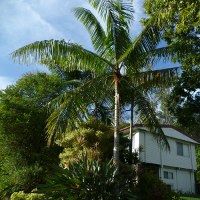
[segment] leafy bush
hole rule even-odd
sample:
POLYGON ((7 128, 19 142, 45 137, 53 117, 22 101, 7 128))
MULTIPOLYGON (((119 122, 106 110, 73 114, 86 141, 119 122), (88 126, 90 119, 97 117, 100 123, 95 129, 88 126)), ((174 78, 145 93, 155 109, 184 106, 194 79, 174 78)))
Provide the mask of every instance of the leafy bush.
POLYGON ((38 166, 40 165, 36 163, 35 165, 27 166, 25 166, 20 169, 15 169, 17 170, 13 172, 13 171, 8 172, 3 175, 0 176, 0 183, 1 181, 0 188, 0 198, 4 198, 6 196, 11 194, 16 191, 24 190, 25 192, 29 192, 34 188, 38 185, 37 184, 42 182, 42 180, 46 173, 45 172, 42 167, 38 166))
POLYGON ((38 183, 43 183, 45 178, 51 171, 49 163, 53 163, 57 164, 59 160, 58 156, 60 152, 60 148, 53 146, 51 148, 47 148, 47 137, 45 128, 46 126, 46 122, 49 116, 48 109, 48 102, 56 97, 65 87, 60 79, 56 76, 38 72, 37 74, 32 74, 32 73, 24 75, 16 84, 8 87, 4 90, 0 90, 0 168, 0 199, 10 195, 14 192, 19 191, 30 192, 35 188, 38 183))
MULTIPOLYGON (((85 200, 91 199, 90 200, 102 199, 107 200, 115 199, 116 188, 118 187, 118 176, 116 176, 116 169, 112 163, 112 159, 110 162, 101 163, 93 159, 89 160, 85 154, 77 162, 69 163, 68 168, 64 169, 60 167, 56 167, 56 172, 52 176, 47 179, 47 184, 39 186, 38 192, 44 195, 44 199, 52 198, 53 199, 67 199, 74 200, 78 199, 85 200)), ((122 187, 120 195, 123 196, 123 199, 128 199, 128 197, 133 197, 128 190, 124 190, 122 187)), ((123 182, 120 186, 124 186, 123 182)))
POLYGON ((180 198, 178 194, 173 191, 169 191, 166 184, 161 181, 153 171, 148 170, 144 170, 140 176, 139 175, 139 180, 136 189, 136 193, 138 197, 139 200, 180 200, 180 198))
POLYGON ((93 157, 98 160, 104 160, 108 159, 110 160, 112 156, 113 142, 113 131, 112 127, 106 125, 102 122, 97 119, 96 117, 85 122, 80 123, 78 127, 78 129, 72 130, 67 130, 63 138, 60 139, 56 141, 57 144, 64 148, 63 152, 60 155, 61 163, 65 165, 66 164, 70 162, 75 162, 81 157, 83 152, 86 153, 87 151, 88 158, 92 158, 93 157))

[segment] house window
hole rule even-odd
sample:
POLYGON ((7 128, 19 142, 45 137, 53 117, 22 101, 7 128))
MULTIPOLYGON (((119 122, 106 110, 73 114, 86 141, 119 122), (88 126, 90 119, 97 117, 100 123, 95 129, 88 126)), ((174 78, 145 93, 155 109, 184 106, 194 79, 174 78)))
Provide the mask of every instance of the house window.
POLYGON ((177 142, 177 155, 182 156, 183 156, 183 143, 177 142))
POLYGON ((184 144, 179 142, 176 142, 177 146, 177 155, 187 157, 189 157, 189 145, 188 144, 184 144))
POLYGON ((167 179, 173 179, 173 173, 172 172, 164 171, 164 178, 167 179))

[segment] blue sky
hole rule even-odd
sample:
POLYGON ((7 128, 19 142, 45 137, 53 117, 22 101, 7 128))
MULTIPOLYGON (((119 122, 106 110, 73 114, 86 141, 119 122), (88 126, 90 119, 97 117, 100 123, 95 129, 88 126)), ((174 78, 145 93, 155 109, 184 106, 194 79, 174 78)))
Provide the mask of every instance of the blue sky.
MULTIPOLYGON (((80 44, 85 48, 92 50, 89 35, 80 22, 76 20, 71 11, 73 7, 82 6, 90 8, 86 0, 27 0, 0 0, 0 23, 1 21, 0 30, 0 89, 4 89, 7 85, 15 83, 24 73, 28 72, 45 71, 45 67, 41 66, 33 66, 19 65, 10 60, 9 55, 15 50, 21 47, 36 41, 55 39, 64 39, 67 41, 76 42, 80 44)), ((134 0, 135 17, 135 21, 133 25, 133 37, 138 35, 142 29, 139 22, 142 16, 144 16, 141 0, 134 0)))

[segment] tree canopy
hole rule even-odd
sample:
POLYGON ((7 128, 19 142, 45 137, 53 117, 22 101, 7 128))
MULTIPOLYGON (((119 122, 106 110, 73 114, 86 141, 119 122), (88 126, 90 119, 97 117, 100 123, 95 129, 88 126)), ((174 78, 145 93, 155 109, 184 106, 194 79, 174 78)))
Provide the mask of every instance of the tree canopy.
POLYGON ((65 87, 65 83, 56 76, 38 72, 37 74, 29 73, 31 74, 26 74, 13 85, 9 86, 4 90, 0 92, 0 155, 1 159, 0 164, 0 196, 2 197, 15 191, 22 190, 29 193, 39 183, 43 182, 46 175, 50 169, 49 164, 58 162, 59 148, 55 146, 51 148, 47 148, 46 126, 46 122, 48 118, 48 105, 49 101, 57 96, 65 87))
POLYGON ((182 70, 187 68, 196 66, 200 67, 200 56, 199 52, 200 44, 200 36, 199 38, 200 30, 200 11, 199 13, 200 7, 200 2, 196 0, 176 0, 178 1, 172 0, 164 0, 166 1, 158 0, 154 1, 150 0, 145 0, 144 3, 145 12, 150 16, 150 18, 154 17, 155 12, 159 13, 161 20, 161 24, 163 27, 163 36, 162 38, 166 41, 168 45, 177 44, 188 45, 189 43, 192 47, 192 53, 187 54, 184 58, 175 59, 174 61, 179 61, 182 65, 182 70))

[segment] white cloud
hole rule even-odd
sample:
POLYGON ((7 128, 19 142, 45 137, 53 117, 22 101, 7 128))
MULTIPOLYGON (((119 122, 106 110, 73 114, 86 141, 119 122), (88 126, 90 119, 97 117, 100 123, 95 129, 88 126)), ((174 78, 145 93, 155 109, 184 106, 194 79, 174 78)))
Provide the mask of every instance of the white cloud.
POLYGON ((40 40, 54 38, 63 38, 64 34, 58 31, 49 23, 43 18, 41 16, 39 13, 32 9, 30 5, 26 2, 22 0, 8 0, 10 1, 5 0, 1 0, 0 5, 0 19, 1 23, 0 30, 0 40, 1 44, 5 47, 6 46, 8 51, 14 48, 18 48, 26 44, 32 42, 36 40, 40 40))
POLYGON ((84 2, 83 0, 78 0, 74 1, 70 0, 38 0, 31 0, 30 2, 29 0, 29 5, 37 12, 41 13, 41 14, 44 18, 53 19, 53 20, 57 18, 61 17, 63 21, 68 20, 70 20, 66 18, 65 20, 64 16, 68 16, 72 15, 71 10, 73 7, 82 6, 84 2))
POLYGON ((23 46, 31 43, 37 41, 53 39, 64 39, 68 41, 76 42, 81 44, 88 48, 91 47, 89 38, 89 34, 87 32, 76 19, 71 12, 73 7, 82 6, 87 1, 78 0, 74 1, 68 0, 28 0, 30 1, 22 0, 0 0, 0 19, 1 23, 0 30, 0 55, 7 55, 17 49, 23 46))
POLYGON ((14 84, 15 81, 12 79, 8 77, 0 76, 0 90, 5 89, 6 89, 7 86, 13 84, 14 84))
MULTIPOLYGON (((77 42, 82 44, 83 46, 91 48, 89 35, 80 22, 76 20, 71 11, 73 7, 80 6, 84 6, 91 9, 87 1, 79 0, 74 1, 68 0, 32 0, 28 1, 24 0, 0 0, 0 19, 1 23, 0 30, 0 42, 1 46, 0 53, 5 55, 20 47, 35 41, 49 39, 64 39, 68 41, 77 42)), ((143 1, 139 0, 135 0, 133 3, 135 11, 135 21, 133 27, 132 35, 137 35, 142 29, 139 21, 143 15, 143 10, 142 5, 143 1)))
MULTIPOLYGON (((23 65, 19 67, 16 64, 9 61, 9 54, 15 50, 23 46, 31 43, 37 41, 52 39, 64 39, 67 41, 76 42, 83 45, 84 48, 92 49, 89 35, 82 24, 76 20, 71 11, 73 7, 82 6, 86 7, 90 9, 92 7, 88 5, 87 0, 17 0, 0 0, 0 19, 1 23, 0 28, 0 75, 4 77, 19 77, 23 73, 32 69, 27 67, 23 65)), ((142 29, 139 21, 143 15, 142 5, 143 1, 139 0, 134 0, 135 17, 135 21, 132 27, 133 28, 131 32, 133 37, 139 34, 142 29)), ((7 79, 4 79, 6 83, 7 79)), ((11 82, 7 81, 9 83, 11 82)))

